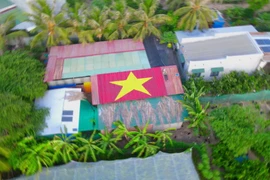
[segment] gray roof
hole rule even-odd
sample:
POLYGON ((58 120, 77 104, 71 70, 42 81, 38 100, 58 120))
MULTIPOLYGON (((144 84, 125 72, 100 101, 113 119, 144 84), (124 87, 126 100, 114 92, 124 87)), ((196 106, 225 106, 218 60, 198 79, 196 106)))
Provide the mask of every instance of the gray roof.
POLYGON ((27 177, 21 177, 16 179, 32 180, 36 179, 43 180, 98 180, 200 180, 192 161, 191 153, 178 153, 170 154, 159 152, 158 154, 144 159, 138 158, 131 158, 123 160, 107 161, 102 161, 94 163, 84 163, 72 162, 68 164, 64 165, 43 170, 40 174, 35 175, 27 177))
POLYGON ((26 22, 23 22, 19 24, 18 24, 10 30, 15 30, 13 31, 18 30, 25 30, 29 32, 30 31, 36 27, 36 25, 32 22, 24 21, 26 22))
POLYGON ((259 32, 251 25, 246 25, 244 26, 239 26, 229 27, 217 28, 213 28, 206 30, 200 31, 202 30, 195 30, 191 32, 185 31, 179 31, 175 32, 179 43, 181 43, 183 38, 187 38, 202 37, 215 36, 215 34, 221 33, 225 33, 242 32, 259 32))
POLYGON ((253 40, 249 37, 249 34, 243 34, 239 35, 234 35, 226 37, 223 37, 192 42, 183 43, 182 46, 184 56, 185 60, 190 61, 210 60, 217 59, 222 59, 227 57, 225 56, 232 56, 243 55, 256 54, 261 53, 256 47, 254 44, 253 40))

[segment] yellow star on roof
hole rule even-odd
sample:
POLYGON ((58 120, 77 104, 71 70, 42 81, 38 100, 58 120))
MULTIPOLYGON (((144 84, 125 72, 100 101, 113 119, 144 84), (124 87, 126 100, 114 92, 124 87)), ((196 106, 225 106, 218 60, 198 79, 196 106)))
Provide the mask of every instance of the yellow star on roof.
POLYGON ((115 100, 115 101, 121 98, 127 94, 133 91, 134 90, 144 93, 151 96, 151 95, 143 85, 145 83, 151 79, 152 79, 152 77, 142 78, 137 78, 131 71, 130 73, 126 80, 115 81, 109 82, 112 84, 119 85, 117 86, 122 86, 122 88, 118 95, 117 96, 115 100))

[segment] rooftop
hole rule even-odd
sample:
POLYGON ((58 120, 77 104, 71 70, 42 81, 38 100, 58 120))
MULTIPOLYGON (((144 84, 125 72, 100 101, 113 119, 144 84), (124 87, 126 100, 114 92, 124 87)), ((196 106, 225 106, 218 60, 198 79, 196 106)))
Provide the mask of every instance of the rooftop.
POLYGON ((35 105, 40 108, 48 108, 49 110, 49 114, 46 118, 46 122, 47 126, 41 133, 41 135, 49 135, 60 134, 60 128, 67 127, 68 133, 72 134, 78 132, 79 117, 80 109, 80 100, 68 101, 66 98, 70 93, 75 92, 81 92, 81 89, 75 88, 62 88, 64 89, 59 89, 51 90, 47 91, 44 97, 35 100, 35 105))
POLYGON ((246 34, 230 35, 229 35, 225 37, 215 37, 202 40, 200 40, 193 42, 182 43, 182 50, 186 61, 191 61, 210 60, 227 58, 225 57, 230 56, 246 55, 261 53, 254 41, 251 37, 249 33, 244 33, 246 34))
POLYGON ((89 76, 95 74, 138 69, 148 68, 150 67, 145 50, 144 46, 142 42, 136 42, 131 39, 124 39, 126 40, 121 40, 98 42, 90 44, 79 44, 64 46, 57 46, 51 48, 44 81, 48 82, 59 79, 80 77, 85 76, 89 76))
POLYGON ((149 69, 145 69, 130 71, 118 72, 116 73, 102 74, 91 76, 92 90, 92 103, 96 105, 99 104, 105 104, 109 103, 127 101, 158 97, 179 94, 183 94, 183 90, 177 66, 165 66, 163 67, 158 67, 149 69), (127 87, 130 90, 126 91, 127 87))
POLYGON ((93 162, 89 163, 71 162, 65 165, 58 166, 49 168, 44 170, 38 174, 32 176, 26 177, 21 177, 17 179, 20 179, 28 180, 37 179, 43 180, 48 179, 54 179, 77 180, 84 179, 99 180, 142 180, 155 180, 159 179, 166 180, 199 180, 199 177, 192 160, 191 152, 175 153, 171 154, 159 152, 159 153, 153 156, 146 158, 131 158, 122 160, 106 161, 93 162))
POLYGON ((216 34, 225 33, 245 32, 259 32, 251 25, 246 25, 244 26, 237 26, 231 27, 213 28, 209 28, 211 29, 200 31, 202 30, 195 30, 191 32, 185 31, 179 31, 175 32, 179 43, 182 43, 182 40, 186 38, 190 38, 203 37, 215 36, 216 34))

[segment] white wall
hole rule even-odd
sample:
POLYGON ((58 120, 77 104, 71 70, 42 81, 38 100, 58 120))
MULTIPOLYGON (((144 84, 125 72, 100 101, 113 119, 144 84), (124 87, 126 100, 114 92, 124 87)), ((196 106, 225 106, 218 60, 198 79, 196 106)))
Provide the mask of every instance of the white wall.
POLYGON ((207 80, 211 80, 210 74, 211 72, 211 68, 223 67, 224 71, 219 73, 219 77, 232 71, 244 71, 248 73, 252 73, 253 72, 258 68, 262 58, 263 58, 263 54, 254 54, 254 55, 234 56, 229 56, 225 59, 208 60, 204 61, 191 61, 186 63, 185 70, 189 73, 187 74, 192 74, 192 70, 195 69, 203 69, 206 71, 200 75, 206 79, 207 80))
POLYGON ((38 107, 45 107, 49 109, 49 114, 46 118, 46 122, 47 126, 41 133, 41 135, 50 135, 59 134, 61 133, 60 128, 64 129, 64 126, 66 126, 69 134, 75 133, 78 131, 74 132, 72 128, 77 128, 78 130, 79 120, 80 104, 80 100, 74 101, 69 101, 65 100, 66 92, 71 91, 81 91, 81 89, 77 88, 61 88, 63 89, 59 89, 51 90, 47 91, 44 97, 37 99, 36 98, 35 105, 38 107), (72 110, 73 112, 73 118, 72 122, 62 122, 62 114, 63 110, 72 110))

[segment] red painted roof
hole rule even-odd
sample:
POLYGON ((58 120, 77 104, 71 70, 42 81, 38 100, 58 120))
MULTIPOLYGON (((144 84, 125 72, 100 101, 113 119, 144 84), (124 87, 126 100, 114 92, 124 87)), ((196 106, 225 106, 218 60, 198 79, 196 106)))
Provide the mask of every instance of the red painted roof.
POLYGON ((92 103, 96 105, 99 104, 104 104, 108 103, 142 99, 151 98, 184 93, 181 82, 179 74, 176 66, 169 66, 165 67, 160 67, 148 69, 122 72, 96 75, 91 77, 92 87, 92 103))
POLYGON ((126 52, 145 50, 144 46, 142 42, 135 41, 132 39, 123 39, 125 40, 106 41, 93 43, 91 44, 78 44, 63 46, 56 46, 51 48, 50 50, 48 62, 46 70, 46 73, 44 81, 46 82, 53 81, 54 79, 56 67, 57 64, 63 64, 64 59, 71 58, 90 56, 106 54, 110 54, 126 52), (62 61, 61 63, 57 63, 56 61, 62 61))

